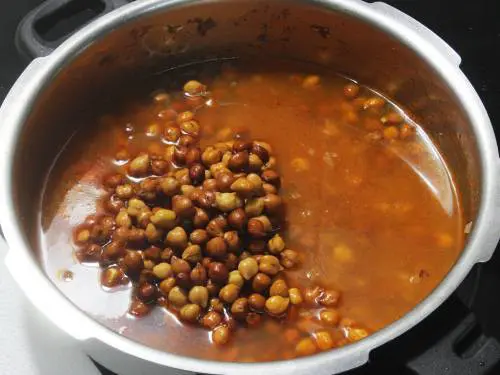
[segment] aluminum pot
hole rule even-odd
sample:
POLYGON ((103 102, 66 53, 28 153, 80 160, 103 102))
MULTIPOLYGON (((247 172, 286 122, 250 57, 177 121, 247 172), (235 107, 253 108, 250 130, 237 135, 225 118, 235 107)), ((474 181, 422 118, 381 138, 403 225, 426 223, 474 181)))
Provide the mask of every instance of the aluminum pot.
POLYGON ((204 0, 145 0, 131 3, 96 20, 77 32, 47 56, 33 61, 14 85, 0 111, 0 138, 2 142, 0 161, 0 185, 1 225, 10 248, 7 258, 8 268, 30 300, 58 326, 79 341, 86 351, 109 369, 124 374, 146 374, 165 373, 166 368, 216 374, 334 374, 359 366, 366 362, 371 351, 407 331, 438 307, 457 287, 476 263, 486 261, 491 257, 500 236, 500 163, 493 130, 485 109, 473 88, 459 68, 460 58, 446 43, 412 18, 382 3, 369 4, 359 0, 204 0), (463 203, 467 236, 465 248, 449 273, 428 297, 402 318, 365 339, 342 348, 300 359, 254 364, 216 362, 184 357, 155 350, 126 338, 99 324, 66 299, 44 273, 36 254, 38 249, 40 190, 52 162, 73 131, 67 118, 84 115, 89 108, 98 110, 106 103, 106 99, 144 79, 149 79, 169 68, 185 62, 253 55, 287 57, 326 66, 386 93, 417 115, 441 150, 454 175, 463 203))

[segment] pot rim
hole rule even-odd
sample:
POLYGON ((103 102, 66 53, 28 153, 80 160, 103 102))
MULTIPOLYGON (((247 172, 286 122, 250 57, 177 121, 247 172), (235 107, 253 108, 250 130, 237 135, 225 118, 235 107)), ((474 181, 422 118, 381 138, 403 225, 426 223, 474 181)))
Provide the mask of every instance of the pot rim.
POLYGON ((58 70, 70 63, 92 42, 116 28, 135 19, 193 3, 197 0, 143 0, 127 5, 100 18, 73 35, 47 57, 35 60, 37 68, 31 76, 29 84, 17 81, 17 101, 20 95, 23 99, 16 107, 6 100, 0 114, 0 119, 4 120, 0 132, 4 145, 0 158, 0 182, 0 205, 5 208, 0 220, 7 240, 10 245, 11 272, 32 301, 37 298, 35 294, 43 294, 56 304, 48 303, 45 307, 40 303, 38 307, 58 325, 80 339, 97 339, 110 346, 133 356, 155 363, 184 370, 208 373, 252 373, 256 372, 310 373, 313 368, 328 367, 328 373, 347 370, 367 362, 369 352, 403 333, 418 323, 433 311, 453 292, 475 263, 489 259, 498 239, 498 219, 494 219, 494 211, 499 206, 498 181, 499 167, 497 146, 489 118, 477 94, 461 70, 441 51, 421 34, 412 29, 405 21, 377 11, 373 4, 350 0, 309 0, 311 6, 323 7, 348 14, 377 27, 414 50, 448 85, 466 111, 475 134, 478 147, 482 179, 481 201, 475 226, 461 255, 444 279, 426 298, 400 319, 360 341, 341 348, 307 357, 284 361, 249 363, 233 363, 199 359, 170 353, 155 349, 122 336, 101 324, 82 311, 61 293, 49 280, 32 255, 29 244, 23 237, 12 199, 12 170, 19 133, 37 97, 48 85, 58 70), (31 275, 27 279, 16 270, 15 262, 24 262, 23 270, 31 275), (22 83, 27 87, 20 91, 22 83), (71 322, 76 327, 70 329, 71 322), (54 313, 56 305, 59 312, 54 313))

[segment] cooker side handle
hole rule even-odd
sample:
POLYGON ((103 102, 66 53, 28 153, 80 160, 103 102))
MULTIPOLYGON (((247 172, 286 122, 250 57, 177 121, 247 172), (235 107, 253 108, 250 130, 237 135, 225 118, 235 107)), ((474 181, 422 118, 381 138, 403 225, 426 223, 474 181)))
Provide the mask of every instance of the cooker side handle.
POLYGON ((454 65, 459 66, 461 62, 461 57, 454 49, 435 33, 418 21, 401 11, 383 2, 376 2, 369 5, 381 13, 405 23, 416 32, 421 35, 425 36, 428 41, 438 50, 454 65))
POLYGON ((17 29, 15 39, 16 47, 23 55, 29 59, 46 56, 48 55, 66 39, 80 28, 97 18, 123 5, 129 4, 127 0, 46 0, 26 15, 21 21, 17 29), (64 25, 58 27, 60 30, 55 35, 49 36, 51 29, 55 31, 57 23, 63 24, 64 21, 64 25))

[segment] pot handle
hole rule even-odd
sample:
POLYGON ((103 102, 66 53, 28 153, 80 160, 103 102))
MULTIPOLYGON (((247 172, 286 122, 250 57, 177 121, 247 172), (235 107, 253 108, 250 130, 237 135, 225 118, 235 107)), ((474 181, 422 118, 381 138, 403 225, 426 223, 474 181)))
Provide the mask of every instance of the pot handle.
POLYGON ((128 4, 128 0, 45 0, 42 4, 27 14, 21 21, 17 29, 15 39, 16 47, 26 58, 31 59, 48 55, 67 38, 77 30, 93 20, 123 5, 128 4))
POLYGON ((383 2, 376 2, 369 5, 381 13, 396 19, 405 23, 417 33, 426 37, 426 39, 454 65, 458 67, 461 62, 461 57, 454 49, 435 33, 421 23, 398 9, 383 2))

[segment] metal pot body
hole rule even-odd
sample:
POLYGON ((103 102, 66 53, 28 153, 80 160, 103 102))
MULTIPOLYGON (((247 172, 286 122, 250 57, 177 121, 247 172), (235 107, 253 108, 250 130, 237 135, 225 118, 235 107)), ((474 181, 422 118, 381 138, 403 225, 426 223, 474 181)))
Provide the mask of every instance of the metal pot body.
POLYGON ((459 68, 460 58, 446 43, 415 20, 382 3, 368 4, 359 0, 205 0, 144 0, 134 2, 100 18, 76 33, 48 56, 34 60, 12 88, 0 111, 0 182, 1 226, 11 249, 7 257, 8 267, 29 299, 58 326, 80 341, 85 350, 110 369, 123 374, 146 374, 165 373, 165 367, 214 374, 327 374, 338 373, 365 363, 371 350, 404 333, 437 308, 457 288, 475 263, 489 260, 499 239, 500 218, 499 157, 493 130, 485 109, 473 88, 459 68), (427 298, 401 319, 357 343, 332 351, 296 360, 251 364, 214 362, 179 356, 152 349, 114 333, 93 320, 64 297, 46 276, 37 257, 39 222, 40 190, 49 169, 58 152, 75 129, 70 126, 72 116, 83 116, 90 107, 97 111, 106 105, 105 98, 113 96, 142 80, 150 80, 165 70, 187 62, 255 55, 287 57, 322 65, 358 80, 387 94, 417 115, 442 152, 456 180, 461 196, 469 234, 462 254, 444 280, 427 298))

